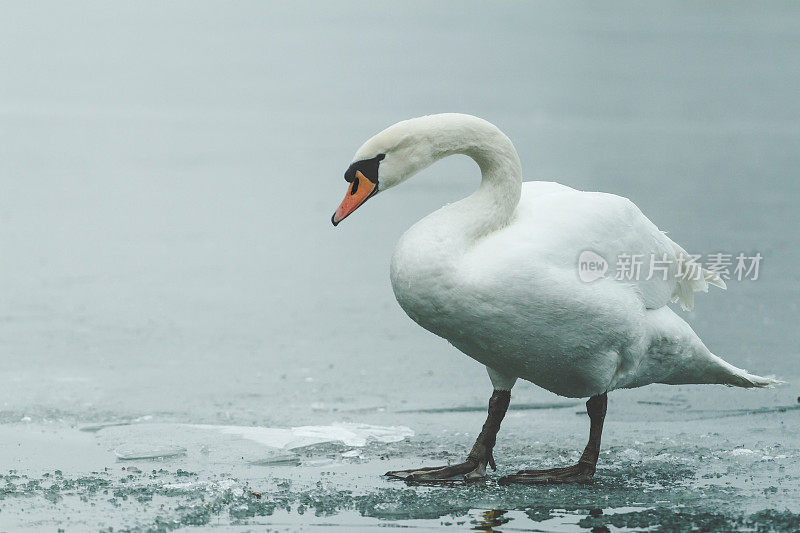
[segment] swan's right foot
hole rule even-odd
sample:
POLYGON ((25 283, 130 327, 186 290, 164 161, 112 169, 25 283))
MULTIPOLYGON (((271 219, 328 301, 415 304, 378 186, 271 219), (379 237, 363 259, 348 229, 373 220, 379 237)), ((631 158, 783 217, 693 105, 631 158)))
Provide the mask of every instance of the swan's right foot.
POLYGON ((453 465, 434 467, 426 467, 417 469, 393 471, 388 472, 383 475, 396 479, 401 479, 410 483, 442 483, 462 481, 468 482, 482 479, 486 477, 486 462, 469 458, 461 463, 453 465))
POLYGON ((458 464, 445 466, 393 471, 388 472, 384 475, 396 479, 401 479, 411 483, 444 483, 458 481, 471 481, 485 478, 487 464, 496 470, 496 467, 492 453, 501 422, 507 410, 510 400, 510 390, 494 390, 490 399, 487 419, 471 451, 465 461, 458 464))

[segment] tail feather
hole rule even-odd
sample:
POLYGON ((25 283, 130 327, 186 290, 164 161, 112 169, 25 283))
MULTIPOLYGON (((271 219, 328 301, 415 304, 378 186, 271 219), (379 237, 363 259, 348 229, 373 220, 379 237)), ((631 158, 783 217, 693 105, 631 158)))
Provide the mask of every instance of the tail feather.
POLYGON ((726 284, 722 278, 716 273, 703 269, 703 273, 705 278, 705 280, 708 284, 713 285, 721 289, 726 290, 727 288, 726 284))
POLYGON ((751 374, 745 370, 736 367, 710 352, 703 345, 703 349, 695 351, 694 361, 688 364, 686 368, 679 369, 662 382, 673 384, 720 384, 732 387, 751 388, 769 388, 786 382, 770 377, 765 377, 751 374))
POLYGON ((743 372, 743 375, 731 375, 728 381, 724 383, 724 385, 747 388, 771 388, 777 385, 786 383, 783 381, 772 378, 759 376, 743 372))
POLYGON ((722 384, 729 386, 748 388, 762 388, 775 386, 785 382, 774 378, 755 375, 733 365, 714 354, 707 348, 686 321, 670 308, 665 306, 647 312, 648 323, 651 329, 648 333, 648 345, 634 369, 626 369, 619 377, 615 387, 636 387, 651 383, 661 383, 677 385, 688 384, 722 384))
POLYGON ((780 384, 784 384, 786 382, 769 377, 764 377, 752 374, 749 373, 741 369, 736 368, 737 373, 731 373, 727 375, 722 383, 727 386, 730 386, 746 388, 770 388, 780 384))
POLYGON ((716 273, 703 268, 701 264, 694 261, 684 249, 670 240, 674 248, 678 261, 678 280, 671 296, 671 301, 680 303, 683 310, 691 310, 694 305, 694 292, 708 292, 708 286, 713 285, 722 289, 726 289, 726 285, 723 279, 716 273))
MULTIPOLYGON (((694 305, 694 292, 707 292, 710 284, 724 290, 727 286, 718 273, 702 268, 701 264, 696 262, 682 247, 670 240, 678 260, 678 280, 671 297, 671 302, 679 302, 683 310, 691 310, 694 305)), ((693 331, 690 336, 697 340, 695 357, 699 359, 697 365, 701 367, 706 366, 707 378, 724 385, 748 388, 762 388, 774 386, 785 382, 772 378, 755 375, 734 366, 713 354, 705 347, 693 331)), ((685 376, 681 379, 693 380, 693 377, 685 376)), ((699 372, 697 377, 702 376, 705 372, 699 372)))
POLYGON ((764 377, 748 373, 747 371, 734 366, 721 358, 704 349, 705 355, 708 359, 716 368, 718 383, 728 386, 747 388, 766 388, 785 383, 786 382, 769 377, 764 377))

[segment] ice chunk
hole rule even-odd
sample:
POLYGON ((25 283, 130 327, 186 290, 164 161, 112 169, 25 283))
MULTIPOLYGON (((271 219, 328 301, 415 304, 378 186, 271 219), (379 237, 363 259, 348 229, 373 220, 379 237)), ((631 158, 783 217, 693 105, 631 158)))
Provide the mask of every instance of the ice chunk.
POLYGON ((414 435, 414 431, 404 426, 380 426, 352 423, 340 423, 327 426, 304 426, 292 428, 282 428, 231 426, 197 425, 190 426, 201 429, 215 430, 227 435, 235 435, 268 447, 290 450, 316 444, 331 442, 337 442, 352 447, 361 447, 366 445, 368 441, 375 441, 385 443, 397 442, 414 435))
POLYGON ((128 425, 132 424, 132 421, 123 421, 119 422, 112 422, 96 424, 82 426, 79 430, 83 432, 88 432, 95 433, 101 430, 113 427, 119 426, 128 425))
POLYGON ((121 460, 132 460, 153 459, 173 457, 186 454, 186 449, 180 446, 172 445, 133 446, 123 445, 114 450, 114 454, 121 460))
POLYGON ((256 466, 298 466, 301 462, 297 454, 290 452, 280 452, 264 457, 262 454, 259 458, 250 460, 249 463, 256 466))
POLYGON ((120 426, 129 425, 137 423, 149 422, 153 419, 152 415, 145 415, 133 419, 116 421, 112 422, 107 422, 83 426, 78 430, 85 432, 90 432, 95 433, 101 430, 113 427, 120 426))
POLYGON ((220 481, 197 481, 168 483, 163 485, 163 488, 171 491, 192 492, 201 490, 211 495, 215 495, 230 490, 243 490, 244 488, 240 483, 232 479, 224 479, 220 481))
POLYGON ((756 452, 752 450, 744 448, 738 448, 733 450, 732 451, 731 449, 730 454, 734 456, 743 456, 755 454, 756 452))

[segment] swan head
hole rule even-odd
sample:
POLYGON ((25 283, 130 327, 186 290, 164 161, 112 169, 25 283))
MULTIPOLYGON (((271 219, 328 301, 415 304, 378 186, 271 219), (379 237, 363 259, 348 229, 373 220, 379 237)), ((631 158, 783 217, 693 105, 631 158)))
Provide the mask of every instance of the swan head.
POLYGON ((373 157, 365 159, 358 159, 351 164, 345 173, 344 178, 349 184, 345 197, 331 218, 334 227, 379 191, 379 165, 385 158, 385 154, 381 153, 373 157))
POLYGON ((344 199, 332 217, 332 222, 335 226, 373 196, 404 181, 433 161, 430 125, 426 123, 432 117, 421 117, 400 122, 384 130, 370 139, 359 148, 343 178, 349 183, 347 192, 344 199))

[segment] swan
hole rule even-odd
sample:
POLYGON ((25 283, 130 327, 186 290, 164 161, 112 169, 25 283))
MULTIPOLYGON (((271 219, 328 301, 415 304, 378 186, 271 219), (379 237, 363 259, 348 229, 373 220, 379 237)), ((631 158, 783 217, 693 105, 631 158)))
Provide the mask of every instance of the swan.
POLYGON ((694 291, 707 291, 710 284, 725 289, 724 280, 689 259, 688 253, 657 228, 629 199, 612 194, 580 191, 554 182, 523 182, 519 155, 509 138, 492 124, 475 116, 448 113, 425 116, 399 122, 370 138, 358 149, 344 177, 349 184, 345 198, 332 217, 334 227, 370 198, 401 183, 443 157, 464 153, 477 163, 483 178, 473 195, 435 211, 412 226, 398 241, 390 266, 391 285, 398 302, 409 318, 485 366, 493 387, 486 422, 464 462, 453 465, 387 472, 387 476, 418 482, 485 478, 487 464, 496 469, 492 450, 515 383, 520 378, 564 397, 585 398, 590 423, 589 440, 576 466, 543 470, 527 469, 500 479, 500 484, 588 482, 595 473, 607 403, 607 393, 615 389, 641 387, 652 383, 681 384, 720 384, 739 387, 765 387, 780 382, 740 370, 709 351, 689 325, 667 305, 671 300, 690 310, 694 291), (610 274, 627 258, 638 256, 659 262, 659 274, 618 277, 610 274), (595 269, 593 280, 581 279, 579 258, 595 269))

